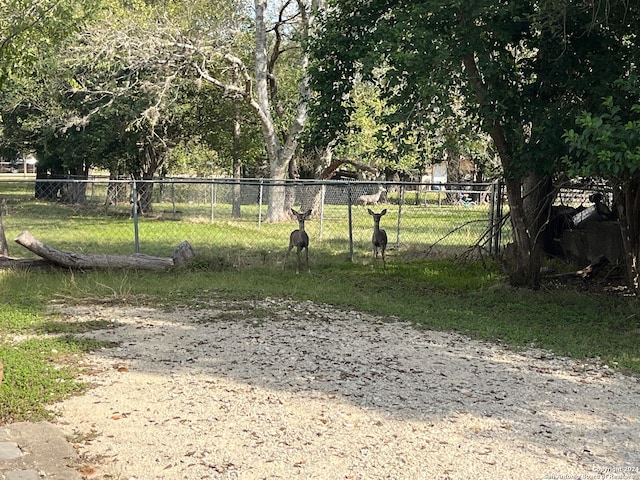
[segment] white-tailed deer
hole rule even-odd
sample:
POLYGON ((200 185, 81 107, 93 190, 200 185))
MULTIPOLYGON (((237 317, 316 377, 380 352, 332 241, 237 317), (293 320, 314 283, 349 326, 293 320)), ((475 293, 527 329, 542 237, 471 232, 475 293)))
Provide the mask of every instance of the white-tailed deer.
POLYGON ((358 205, 366 206, 367 205, 377 205, 383 192, 387 191, 382 185, 378 185, 378 191, 374 193, 362 195, 358 197, 357 202, 358 205))
POLYGON ((297 251, 297 259, 296 272, 298 275, 301 264, 301 251, 305 250, 307 270, 310 271, 309 264, 309 254, 308 250, 309 246, 309 237, 305 230, 304 224, 305 220, 309 218, 312 212, 311 208, 302 214, 291 208, 291 210, 298 220, 299 228, 291 232, 290 236, 289 245, 283 264, 283 270, 286 266, 286 262, 293 247, 296 247, 297 251))
POLYGON ((374 223, 374 229, 372 237, 372 241, 374 258, 374 266, 377 261, 379 248, 380 249, 383 263, 383 268, 386 269, 386 265, 385 254, 387 243, 387 235, 385 230, 380 228, 380 221, 381 217, 387 213, 387 209, 384 209, 378 214, 374 212, 371 209, 367 209, 369 214, 373 217, 374 223))

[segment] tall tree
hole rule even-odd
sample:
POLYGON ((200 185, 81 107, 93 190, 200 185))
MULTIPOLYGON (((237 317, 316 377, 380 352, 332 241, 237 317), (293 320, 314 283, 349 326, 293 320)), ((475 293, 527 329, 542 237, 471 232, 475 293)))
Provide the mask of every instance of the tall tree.
MULTIPOLYGON (((491 138, 505 174, 515 249, 509 272, 512 284, 537 287, 540 279, 542 233, 546 225, 558 178, 562 175, 559 166, 567 150, 561 135, 582 106, 594 103, 628 67, 627 58, 635 46, 603 23, 593 23, 593 9, 590 3, 576 0, 558 2, 477 0, 425 0, 418 2, 382 0, 335 0, 323 25, 322 33, 314 44, 313 87, 318 93, 313 109, 319 127, 316 138, 334 138, 343 125, 352 106, 348 96, 356 77, 370 78, 371 73, 384 66, 387 99, 406 112, 419 107, 447 113, 453 103, 462 102, 463 109, 491 138)), ((625 1, 607 3, 616 18, 630 12, 625 1)))
MULTIPOLYGON (((264 142, 269 161, 269 175, 271 179, 279 181, 296 176, 294 156, 298 147, 299 137, 307 121, 309 93, 307 74, 308 57, 303 47, 313 26, 315 16, 322 4, 322 0, 309 0, 285 1, 277 5, 271 5, 265 0, 254 0, 254 46, 252 56, 244 58, 227 52, 219 55, 234 72, 232 78, 211 70, 211 57, 203 56, 201 62, 195 66, 203 78, 218 86, 228 95, 233 95, 246 101, 254 111, 261 125, 264 142), (282 95, 283 77, 293 74, 299 91, 295 96, 286 98, 282 95), (253 75, 249 67, 248 61, 253 62, 253 75), (297 68, 291 69, 292 61, 297 64, 297 68)), ((276 222, 289 218, 290 214, 284 186, 278 185, 271 189, 266 221, 276 222)))
MULTIPOLYGON (((103 24, 94 28, 79 47, 80 58, 91 56, 101 61, 90 63, 87 68, 106 68, 107 74, 113 65, 120 69, 111 71, 112 78, 104 77, 101 88, 94 84, 94 93, 108 98, 126 94, 134 85, 144 86, 146 93, 156 95, 157 102, 144 112, 144 117, 152 124, 172 97, 175 85, 187 81, 192 70, 202 79, 217 87, 220 97, 245 102, 252 109, 261 126, 264 144, 269 160, 269 176, 278 181, 295 175, 294 155, 298 145, 298 137, 306 122, 308 94, 306 71, 307 59, 303 47, 320 0, 286 1, 277 6, 268 5, 266 0, 255 0, 253 13, 242 12, 242 1, 230 6, 226 1, 217 5, 205 0, 194 2, 175 2, 168 5, 136 4, 130 18, 116 15, 105 16, 103 24), (142 82, 138 73, 153 70, 157 73, 153 76, 149 75, 142 82), (116 29, 112 24, 114 17, 122 19, 116 29), (248 49, 246 40, 253 38, 253 47, 248 49), (296 93, 286 89, 295 84, 296 93)), ((267 220, 278 221, 290 216, 282 186, 271 191, 267 220)))

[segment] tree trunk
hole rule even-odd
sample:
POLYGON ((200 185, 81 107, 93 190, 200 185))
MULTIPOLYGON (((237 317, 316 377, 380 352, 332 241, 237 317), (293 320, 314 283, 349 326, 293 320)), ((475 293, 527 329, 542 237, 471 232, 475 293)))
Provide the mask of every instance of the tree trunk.
POLYGON ((152 181, 137 181, 135 186, 136 186, 135 200, 133 191, 130 198, 130 202, 132 206, 132 213, 133 211, 133 202, 137 200, 137 214, 142 216, 143 215, 151 214, 153 210, 153 201, 152 203, 154 184, 152 181))
MULTIPOLYGON (((267 56, 267 30, 265 22, 266 0, 255 0, 256 43, 255 48, 255 67, 257 104, 270 165, 270 177, 277 182, 284 181, 287 177, 288 167, 297 149, 299 135, 306 123, 308 111, 309 88, 306 73, 299 86, 300 98, 295 117, 288 130, 283 144, 278 135, 271 111, 272 108, 269 89, 269 62, 267 56)), ((286 200, 285 187, 280 185, 273 186, 269 198, 266 222, 278 222, 287 220, 290 216, 286 200)), ((302 25, 301 29, 303 37, 306 37, 309 26, 309 19, 302 1, 297 4, 301 11, 302 25)), ((308 64, 308 55, 301 53, 301 71, 306 72, 308 64)))
MULTIPOLYGON (((325 179, 324 174, 332 163, 333 157, 335 142, 334 140, 320 150, 316 150, 312 152, 313 158, 314 171, 313 176, 318 179, 325 179)), ((322 193, 324 186, 318 186, 315 191, 310 204, 305 208, 311 208, 316 215, 320 212, 322 201, 322 193)))
POLYGON ((505 173, 507 194, 513 237, 514 250, 509 267, 509 279, 511 285, 537 289, 540 284, 540 270, 542 262, 542 246, 543 238, 542 234, 547 216, 544 209, 549 207, 550 203, 545 207, 541 200, 546 198, 548 203, 549 198, 543 188, 549 182, 538 182, 533 186, 527 187, 535 182, 531 180, 539 178, 533 173, 523 176, 514 175, 510 168, 511 164, 511 153, 508 149, 502 130, 499 125, 494 125, 492 136, 499 152, 505 173))
POLYGON ((540 284, 542 259, 543 230, 545 228, 552 197, 548 188, 550 184, 546 178, 541 178, 532 173, 520 179, 507 178, 506 182, 514 244, 514 249, 509 270, 509 277, 511 285, 533 288, 538 288, 540 284))
MULTIPOLYGON (((257 102, 263 135, 270 166, 270 177, 276 181, 282 181, 286 179, 287 166, 282 156, 282 146, 276 130, 275 124, 272 116, 268 85, 267 34, 267 30, 265 22, 265 12, 267 5, 267 0, 255 0, 256 43, 254 52, 257 102)), ((270 193, 266 221, 277 222, 285 220, 289 216, 284 212, 285 198, 284 186, 273 186, 270 193)))
POLYGON ((165 146, 155 144, 151 134, 149 135, 144 146, 138 156, 138 170, 133 174, 135 179, 144 181, 137 185, 140 210, 139 214, 151 214, 153 211, 153 194, 154 184, 152 181, 157 172, 161 171, 165 162, 167 153, 165 146))
POLYGON ((487 112, 483 127, 491 137, 500 158, 504 173, 514 240, 514 249, 509 270, 510 283, 514 286, 538 288, 540 281, 540 269, 542 261, 542 251, 543 233, 553 197, 550 191, 550 182, 548 177, 541 177, 532 172, 518 174, 512 167, 513 148, 510 144, 500 121, 493 119, 493 107, 486 103, 487 86, 483 81, 474 57, 471 53, 463 57, 462 61, 470 84, 473 88, 478 105, 487 112))
POLYGON ((636 180, 628 180, 619 185, 614 185, 614 203, 617 208, 625 253, 624 258, 628 286, 636 293, 640 293, 640 267, 639 263, 640 259, 640 181, 636 180))
MULTIPOLYGON (((276 34, 275 44, 271 44, 273 54, 268 58, 268 45, 267 32, 290 27, 277 24, 268 30, 264 17, 273 13, 267 6, 267 0, 254 0, 255 37, 254 54, 254 79, 252 79, 240 57, 225 52, 224 59, 240 74, 234 78, 241 84, 225 82, 211 75, 204 65, 193 64, 200 76, 228 93, 232 93, 238 98, 243 98, 256 114, 260 122, 266 151, 269 160, 270 176, 276 185, 271 186, 268 198, 268 210, 265 220, 269 222, 278 222, 290 219, 290 213, 287 207, 284 182, 287 178, 288 167, 297 150, 299 136, 306 123, 308 114, 308 103, 310 94, 308 77, 306 73, 309 59, 302 47, 300 68, 304 74, 299 86, 300 96, 295 116, 286 132, 278 133, 272 112, 284 111, 278 104, 274 68, 280 55, 286 50, 278 44, 283 35, 276 34)), ((300 26, 299 30, 287 31, 287 36, 293 36, 304 45, 317 12, 324 7, 324 0, 300 0, 294 3, 298 8, 296 19, 300 26)), ((293 2, 284 2, 283 9, 292 6, 293 2)), ((289 12, 282 11, 283 17, 290 17, 289 12)))
POLYGON ((40 166, 36 165, 36 171, 35 194, 35 199, 42 200, 51 200, 48 196, 49 192, 48 184, 39 180, 48 179, 48 174, 47 169, 40 166))

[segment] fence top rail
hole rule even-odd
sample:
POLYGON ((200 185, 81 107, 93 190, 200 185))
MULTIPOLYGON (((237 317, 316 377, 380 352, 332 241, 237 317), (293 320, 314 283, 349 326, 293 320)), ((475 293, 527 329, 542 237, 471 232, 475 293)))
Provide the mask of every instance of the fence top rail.
POLYGON ((96 183, 123 184, 130 184, 134 182, 138 184, 206 184, 235 185, 264 186, 270 187, 277 186, 318 186, 322 185, 346 187, 352 185, 378 185, 383 186, 388 185, 410 187, 422 187, 426 186, 442 188, 442 192, 461 190, 468 191, 472 189, 488 189, 493 183, 454 182, 448 183, 420 182, 394 181, 342 180, 292 179, 279 180, 258 178, 254 179, 248 178, 237 179, 217 177, 207 178, 197 178, 169 177, 139 180, 127 179, 110 179, 106 177, 72 178, 50 178, 42 179, 34 178, 26 179, 4 178, 0 177, 0 182, 15 183, 42 183, 46 184, 65 183, 91 184, 96 183))

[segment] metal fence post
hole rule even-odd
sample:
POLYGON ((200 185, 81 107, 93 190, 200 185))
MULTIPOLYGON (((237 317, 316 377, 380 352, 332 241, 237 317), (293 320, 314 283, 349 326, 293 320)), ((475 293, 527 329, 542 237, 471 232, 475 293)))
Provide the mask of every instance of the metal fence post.
POLYGON ((210 181, 210 203, 211 201, 210 208, 210 223, 213 223, 215 214, 214 212, 215 208, 215 202, 216 204, 215 198, 214 185, 215 183, 213 178, 211 178, 210 181))
POLYGON ((404 201, 404 183, 400 187, 398 202, 398 210, 397 227, 396 248, 399 248, 400 244, 401 221, 402 213, 402 208, 404 201))
POLYGON ((497 192, 496 195, 496 217, 497 227, 495 233, 495 255, 499 255, 500 251, 502 229, 504 225, 502 221, 503 209, 503 201, 502 201, 505 185, 503 181, 498 181, 496 188, 497 192))
POLYGON ((490 214, 490 222, 489 229, 490 233, 489 238, 489 250, 490 254, 495 256, 499 255, 501 242, 502 222, 502 207, 503 183, 499 181, 492 183, 491 188, 490 214))
POLYGON ((177 211, 176 207, 175 188, 175 181, 172 177, 171 180, 171 192, 172 210, 172 214, 173 220, 175 220, 177 211))
POLYGON ((258 217, 258 229, 261 229, 262 217, 263 193, 263 183, 264 181, 261 177, 259 185, 259 201, 258 208, 259 206, 258 217))
POLYGON ((139 206, 137 187, 135 179, 132 179, 132 194, 131 192, 132 207, 134 226, 134 253, 140 253, 139 236, 138 213, 138 204, 139 206))
POLYGON ((488 226, 489 236, 488 240, 489 252, 490 255, 495 255, 494 246, 494 240, 496 228, 497 228, 496 221, 497 216, 495 211, 496 203, 496 197, 495 182, 491 186, 489 214, 489 224, 488 226))
POLYGON ((354 259, 353 231, 352 208, 352 191, 351 184, 349 181, 347 184, 348 215, 349 245, 349 249, 350 259, 353 263, 354 259))
POLYGON ((319 235, 319 239, 321 242, 322 238, 323 230, 324 210, 324 206, 326 191, 326 184, 323 183, 321 186, 320 210, 319 235))

